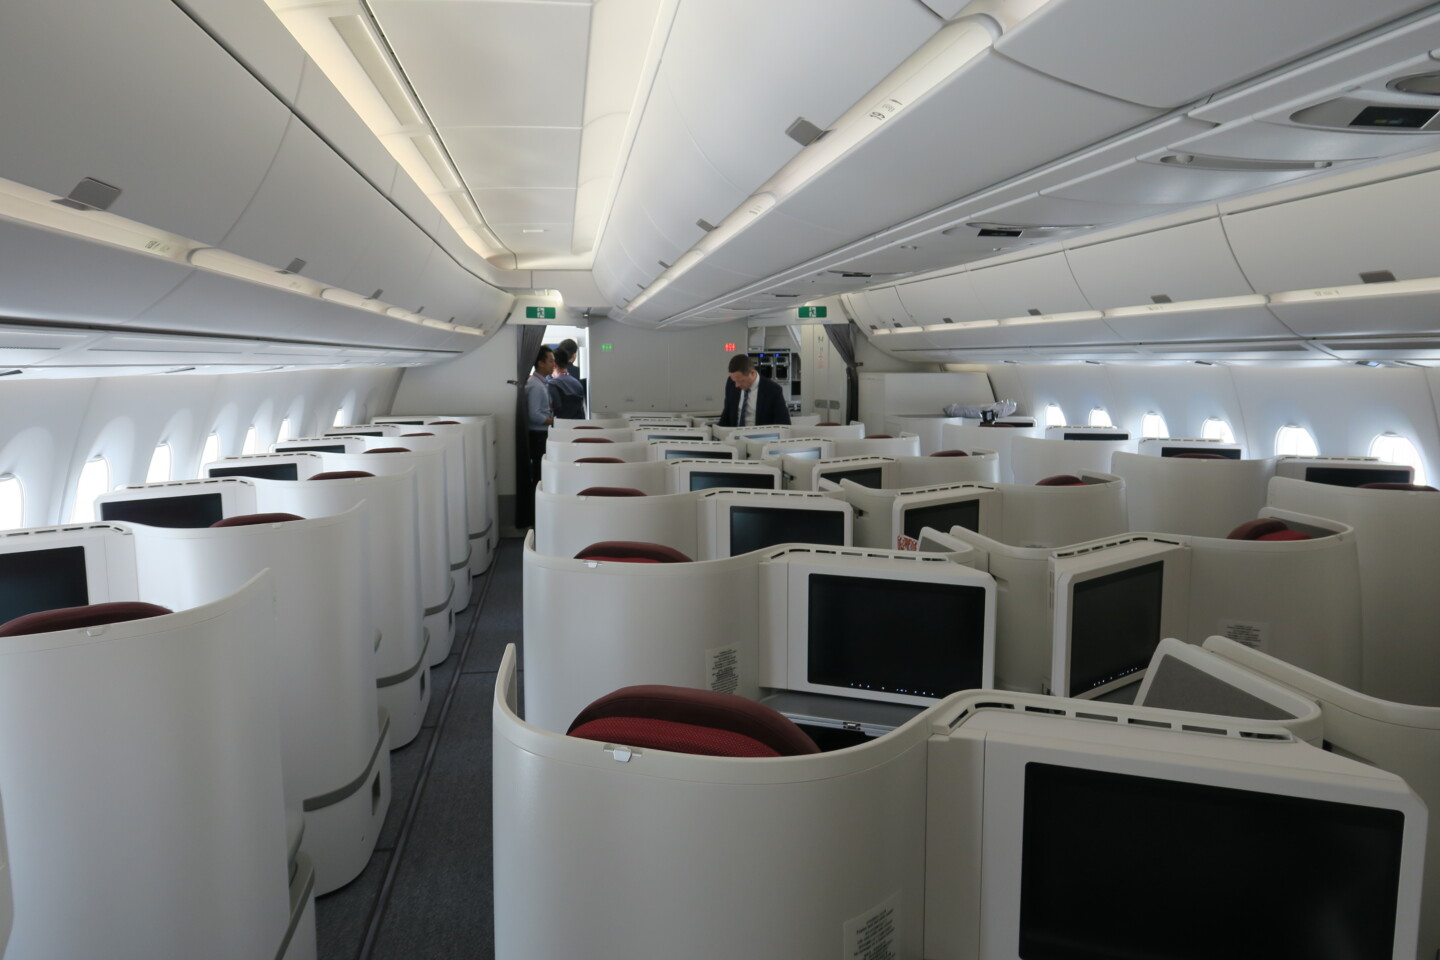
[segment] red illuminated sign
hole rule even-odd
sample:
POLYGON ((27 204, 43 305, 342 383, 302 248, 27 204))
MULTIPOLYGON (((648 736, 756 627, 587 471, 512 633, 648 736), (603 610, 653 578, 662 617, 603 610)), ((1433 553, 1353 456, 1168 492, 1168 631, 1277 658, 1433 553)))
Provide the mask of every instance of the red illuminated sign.
POLYGON ((724 348, 725 352, 735 352, 738 346, 734 343, 725 343, 724 348))

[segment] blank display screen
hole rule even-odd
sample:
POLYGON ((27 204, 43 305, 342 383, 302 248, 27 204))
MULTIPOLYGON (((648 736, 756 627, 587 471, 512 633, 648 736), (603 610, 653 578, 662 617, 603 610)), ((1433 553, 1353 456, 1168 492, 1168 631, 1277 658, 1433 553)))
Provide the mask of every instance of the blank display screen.
POLYGON ((1392 956, 1404 822, 1403 814, 1393 810, 1032 762, 1026 765, 1018 954, 1024 960, 1089 960, 1100 957, 1157 960, 1280 960, 1367 960, 1392 956), (1125 837, 1129 842, 1099 850, 1125 837))
POLYGON ((1062 439, 1069 440, 1092 441, 1107 440, 1129 440, 1129 435, 1125 432, 1092 433, 1088 432, 1065 432, 1062 439))
POLYGON ((779 433, 762 433, 758 434, 752 433, 746 433, 741 435, 749 440, 766 441, 777 440, 781 439, 779 433))
POLYGON ((665 450, 665 459, 734 459, 729 452, 693 450, 665 450))
POLYGON ((1174 457, 1181 454, 1194 453, 1203 453, 1214 454, 1224 458, 1237 460, 1241 459, 1241 451, 1237 449, 1219 448, 1214 448, 1206 446, 1196 447, 1174 446, 1161 446, 1161 457, 1174 457))
POLYGON ((346 430, 333 433, 328 433, 327 436, 344 436, 367 437, 379 437, 385 435, 383 431, 352 431, 346 430))
POLYGON ((392 425, 424 425, 424 420, 390 420, 388 419, 383 422, 392 425))
POLYGON ((686 435, 678 435, 648 434, 646 440, 654 441, 658 440, 671 441, 682 441, 700 439, 705 439, 702 437, 698 437, 686 435))
POLYGON ((279 449, 298 452, 303 451, 308 451, 324 453, 344 453, 346 449, 343 444, 338 444, 334 445, 287 446, 279 449))
POLYGON ((1070 647, 1070 695, 1078 695, 1144 669, 1160 641, 1164 562, 1156 562, 1072 583, 1070 647))
POLYGON ((1412 478, 1410 471, 1404 469, 1384 468, 1351 469, 1335 467, 1306 467, 1305 477, 1307 481, 1326 484, 1356 487, 1371 483, 1410 483, 1412 478))
POLYGON ((730 537, 730 556, 736 556, 779 544, 790 543, 818 544, 844 546, 844 513, 836 510, 807 510, 787 508, 731 506, 729 527, 730 537))
POLYGON ((102 519, 108 521, 125 521, 159 527, 182 528, 206 528, 223 518, 221 493, 113 501, 100 504, 102 519))
POLYGON ((748 472, 694 471, 690 473, 689 487, 691 491, 720 488, 763 489, 775 489, 775 478, 772 474, 748 472))
POLYGON ((927 526, 947 534, 953 526, 961 526, 968 530, 979 532, 979 499, 972 499, 904 509, 902 515, 903 534, 918 540, 921 530, 927 526))
POLYGON ((870 468, 823 472, 821 478, 838 483, 841 479, 849 480, 862 486, 878 489, 883 488, 882 469, 878 467, 870 468))
POLYGON ((780 449, 772 451, 772 455, 781 455, 804 459, 821 459, 822 448, 816 447, 815 448, 795 449, 780 449))
POLYGON ((985 592, 978 586, 819 574, 811 574, 808 589, 808 682, 843 688, 938 698, 959 690, 980 687, 983 675, 985 592))
POLYGON ((0 623, 35 612, 85 605, 89 600, 84 546, 58 548, 0 554, 0 623))
POLYGON ((294 481, 298 479, 298 465, 293 463, 275 463, 230 467, 211 467, 208 474, 211 478, 235 476, 294 481))

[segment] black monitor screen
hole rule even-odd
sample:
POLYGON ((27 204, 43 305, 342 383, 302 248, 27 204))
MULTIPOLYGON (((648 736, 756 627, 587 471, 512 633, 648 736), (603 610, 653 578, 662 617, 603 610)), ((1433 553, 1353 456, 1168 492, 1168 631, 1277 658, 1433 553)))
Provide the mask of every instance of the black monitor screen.
POLYGON ((771 473, 703 471, 690 472, 689 491, 720 488, 776 489, 775 476, 771 473))
POLYGON ((1356 487, 1371 483, 1411 483, 1412 473, 1407 469, 1384 468, 1362 468, 1352 469, 1337 467, 1306 467, 1305 477, 1307 481, 1326 484, 1356 487))
POLYGON ((160 527, 181 528, 204 528, 223 518, 221 493, 207 493, 193 495, 112 501, 100 503, 101 519, 107 521, 125 521, 160 527))
POLYGON ((0 554, 0 623, 35 612, 89 604, 84 546, 67 547, 0 554))
POLYGON ((783 448, 772 451, 772 455, 775 454, 805 459, 821 459, 822 448, 814 447, 815 448, 791 449, 787 449, 783 448))
MULTIPOLYGON (((685 435, 675 435, 649 434, 647 440, 654 441, 658 441, 662 440, 669 441, 684 441, 697 439, 697 437, 685 435)), ((705 439, 702 436, 698 439, 705 439)))
POLYGON ((298 480, 298 465, 294 463, 269 463, 230 467, 213 467, 208 470, 210 478, 237 476, 293 481, 298 480))
POLYGON ((395 420, 387 419, 383 422, 390 425, 423 425, 425 421, 421 420, 395 420))
POLYGON ((665 459, 734 459, 730 452, 689 450, 673 450, 665 450, 665 459))
POLYGON ((1103 433, 1081 432, 1065 432, 1062 439, 1069 440, 1091 441, 1102 440, 1129 440, 1129 435, 1125 432, 1107 432, 1103 433))
POLYGON ((1149 960, 1269 960, 1304 957, 1308 960, 1364 960, 1392 956, 1405 816, 1399 811, 1300 797, 1031 762, 1025 768, 1018 956, 1030 960, 1088 960, 1099 957, 1143 957, 1149 960), (1097 855, 1097 846, 1126 837, 1122 852, 1097 855))
POLYGON ((741 435, 749 440, 764 441, 781 440, 779 433, 746 433, 741 435))
POLYGON ((1070 696, 1084 693, 1144 669, 1160 640, 1164 562, 1156 562, 1076 582, 1072 586, 1070 649, 1070 696))
POLYGON ((969 499, 903 509, 902 526, 904 535, 918 540, 922 529, 927 526, 947 534, 955 525, 979 533, 979 500, 973 497, 969 499))
POLYGON ((334 445, 287 446, 279 449, 287 451, 308 451, 324 453, 343 453, 347 450, 343 444, 337 444, 334 445))
POLYGON ((844 479, 866 487, 878 489, 883 488, 882 469, 878 467, 856 469, 828 471, 822 473, 820 477, 837 483, 844 479))
POLYGON ((1215 454, 1225 458, 1237 460, 1241 459, 1241 451, 1233 448, 1214 448, 1207 446, 1190 447, 1184 446, 1161 446, 1161 457, 1174 457, 1181 454, 1194 453, 1204 453, 1215 454))
POLYGON ((734 505, 730 509, 730 555, 735 556, 779 544, 790 543, 844 545, 844 513, 836 510, 812 510, 770 507, 751 507, 734 505))
POLYGON ((345 430, 325 434, 328 436, 344 436, 367 437, 379 437, 385 435, 383 431, 374 431, 345 430))
POLYGON ((978 586, 820 574, 809 575, 808 682, 830 686, 938 698, 959 690, 982 686, 985 592, 978 586))

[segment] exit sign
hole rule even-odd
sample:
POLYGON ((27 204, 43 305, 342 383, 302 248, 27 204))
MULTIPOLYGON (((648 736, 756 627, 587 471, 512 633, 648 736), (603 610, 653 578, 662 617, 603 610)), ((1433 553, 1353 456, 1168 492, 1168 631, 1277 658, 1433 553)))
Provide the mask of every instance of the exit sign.
POLYGON ((609 351, 613 350, 613 344, 601 344, 601 351, 609 351))
POLYGON ((800 319, 823 319, 827 318, 828 310, 827 306, 811 306, 809 307, 799 307, 797 311, 800 319))
POLYGON ((737 344, 733 343, 725 343, 724 348, 725 352, 735 352, 737 348, 737 344))
POLYGON ((544 307, 532 306, 526 308, 526 319, 540 319, 551 320, 556 319, 556 307, 544 307))

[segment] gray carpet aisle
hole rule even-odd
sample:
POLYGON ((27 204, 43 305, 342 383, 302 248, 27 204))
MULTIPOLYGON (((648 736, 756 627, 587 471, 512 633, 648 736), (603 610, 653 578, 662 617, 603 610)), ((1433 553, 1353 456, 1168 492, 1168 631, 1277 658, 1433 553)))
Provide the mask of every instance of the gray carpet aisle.
POLYGON ((320 960, 418 960, 492 957, 491 738, 490 714, 495 677, 506 643, 520 644, 523 614, 520 540, 502 540, 489 572, 475 579, 471 607, 461 614, 451 656, 432 670, 433 693, 422 732, 407 746, 391 753, 392 801, 374 854, 365 871, 349 885, 316 901, 320 960))

